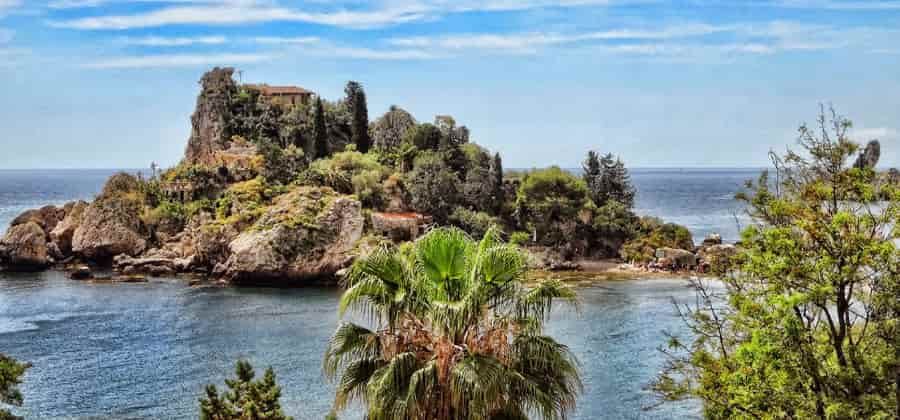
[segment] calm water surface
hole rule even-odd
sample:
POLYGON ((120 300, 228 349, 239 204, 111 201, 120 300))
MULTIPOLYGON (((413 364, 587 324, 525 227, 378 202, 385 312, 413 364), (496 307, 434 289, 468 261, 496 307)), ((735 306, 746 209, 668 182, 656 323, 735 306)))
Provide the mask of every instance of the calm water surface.
MULTIPOLYGON (((219 383, 232 372, 235 359, 248 358, 259 371, 271 365, 279 375, 285 411, 299 419, 320 419, 329 411, 334 389, 321 377, 321 358, 327 340, 336 325, 338 290, 309 288, 288 290, 274 289, 191 287, 176 279, 156 279, 146 284, 105 285, 69 281, 57 272, 30 274, 0 274, 0 351, 32 363, 22 388, 27 404, 15 412, 29 419, 84 418, 146 419, 197 418, 197 400, 207 382, 219 383)), ((656 401, 645 388, 658 372, 663 361, 656 349, 665 342, 662 331, 684 332, 672 308, 671 299, 686 300, 693 296, 681 280, 644 280, 597 282, 594 286, 578 289, 583 304, 580 314, 565 310, 555 314, 548 331, 575 351, 582 364, 586 390, 580 400, 576 419, 695 418, 699 413, 696 403, 668 404, 648 410, 656 401)), ((638 189, 637 211, 687 225, 698 239, 711 232, 721 232, 727 241, 738 237, 733 215, 740 207, 731 197, 743 181, 759 173, 754 170, 636 170, 631 174, 638 189)), ((13 217, 25 209, 77 199, 90 199, 113 171, 0 171, 0 226, 5 227, 13 217)), ((349 412, 341 418, 360 418, 359 412, 349 412)))

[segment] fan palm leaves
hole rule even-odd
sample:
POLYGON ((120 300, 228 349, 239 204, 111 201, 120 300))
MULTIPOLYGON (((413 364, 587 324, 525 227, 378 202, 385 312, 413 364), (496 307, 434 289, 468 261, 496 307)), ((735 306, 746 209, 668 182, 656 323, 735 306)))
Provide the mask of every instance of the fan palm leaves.
POLYGON ((386 247, 357 262, 350 270, 339 308, 342 318, 348 310, 359 314, 371 328, 345 321, 335 331, 325 355, 324 373, 337 384, 335 410, 342 410, 351 400, 365 404, 368 419, 519 419, 537 416, 547 419, 564 419, 574 408, 581 386, 577 360, 567 347, 542 334, 542 326, 549 316, 555 300, 575 304, 574 291, 557 281, 545 281, 529 287, 524 282, 527 266, 523 255, 515 246, 503 243, 496 230, 489 230, 479 242, 456 228, 434 229, 415 242, 398 247, 386 247))

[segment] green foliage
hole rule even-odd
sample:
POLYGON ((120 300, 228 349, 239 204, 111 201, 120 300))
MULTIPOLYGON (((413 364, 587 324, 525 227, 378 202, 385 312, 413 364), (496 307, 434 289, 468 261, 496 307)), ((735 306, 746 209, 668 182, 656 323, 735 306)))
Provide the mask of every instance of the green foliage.
POLYGON ((349 81, 345 88, 346 102, 351 111, 352 116, 351 127, 352 138, 351 142, 356 145, 357 150, 362 153, 368 152, 372 142, 369 133, 369 124, 366 97, 363 87, 357 82, 353 81, 349 81))
POLYGON ((437 153, 422 153, 415 161, 413 170, 408 173, 404 182, 410 194, 412 207, 417 211, 433 216, 437 223, 446 223, 448 217, 459 201, 459 180, 456 175, 437 153))
POLYGON ((499 219, 484 212, 469 210, 458 206, 449 217, 449 224, 456 226, 465 231, 474 237, 482 237, 489 229, 494 228, 499 229, 500 223, 499 219))
POLYGON ((524 255, 515 247, 500 242, 496 231, 491 230, 478 242, 458 229, 442 228, 433 230, 415 242, 399 248, 382 248, 354 264, 348 276, 347 288, 340 301, 340 312, 357 311, 373 324, 373 328, 349 322, 342 323, 333 336, 325 355, 324 373, 337 384, 335 410, 342 410, 353 401, 363 402, 369 419, 452 419, 525 418, 531 415, 547 419, 564 419, 572 412, 581 386, 577 361, 567 347, 542 334, 542 327, 556 301, 574 302, 576 293, 557 281, 540 282, 531 289, 525 285, 526 264, 524 255))
POLYGON ((741 196, 747 202, 754 224, 743 232, 737 268, 723 277, 724 289, 696 281, 697 304, 678 307, 694 336, 694 342, 685 344, 674 338, 669 347, 670 361, 655 388, 666 399, 697 398, 704 403, 704 414, 710 418, 769 418, 888 419, 900 416, 900 298, 900 253, 897 248, 900 233, 895 224, 900 216, 900 199, 895 186, 879 184, 871 168, 850 166, 858 146, 847 137, 850 122, 834 113, 820 115, 817 128, 800 127, 801 154, 791 151, 782 156, 772 155, 777 176, 773 181, 766 173, 741 196), (892 197, 887 201, 879 200, 879 196, 892 197))
POLYGON ((465 156, 466 160, 465 167, 467 168, 464 181, 462 188, 462 193, 464 201, 464 205, 472 209, 477 209, 483 211, 494 211, 494 202, 497 182, 494 177, 495 173, 492 169, 492 159, 490 154, 484 149, 473 143, 461 145, 461 149, 465 156))
POLYGON ((272 189, 261 176, 254 179, 231 185, 216 202, 216 215, 219 220, 229 224, 247 226, 253 223, 262 213, 272 197, 283 191, 276 189, 272 189))
POLYGON ((321 98, 317 97, 314 109, 313 126, 313 159, 321 159, 330 155, 330 150, 328 138, 328 132, 325 120, 325 113, 321 98))
POLYGON ((631 184, 629 174, 622 161, 611 154, 607 154, 600 157, 595 151, 589 151, 583 166, 583 178, 588 188, 592 201, 599 207, 605 206, 608 201, 616 201, 630 209, 634 203, 635 189, 631 184))
POLYGON ((303 150, 292 144, 283 147, 268 140, 262 140, 258 142, 259 152, 263 159, 263 176, 270 181, 284 184, 288 184, 299 176, 306 166, 306 160, 303 150))
POLYGON ((407 132, 405 141, 411 144, 417 149, 423 151, 437 151, 441 143, 442 133, 437 127, 429 123, 423 123, 410 130, 407 132))
POLYGON ((415 127, 417 123, 411 114, 399 107, 392 105, 388 112, 374 122, 372 129, 372 135, 375 148, 382 153, 389 154, 398 151, 407 133, 415 127))
POLYGON ((346 151, 333 154, 331 158, 318 160, 312 163, 302 178, 305 183, 329 187, 342 194, 355 194, 366 208, 380 208, 386 200, 383 183, 390 174, 389 169, 383 166, 378 160, 378 156, 374 154, 365 154, 355 151, 346 151))
POLYGON ((200 419, 205 420, 291 420, 292 418, 284 415, 280 405, 281 388, 277 384, 273 369, 268 367, 262 379, 254 380, 255 375, 252 367, 249 362, 241 360, 236 363, 236 378, 226 380, 226 384, 229 390, 223 394, 219 394, 215 386, 211 384, 205 388, 206 397, 200 399, 200 419))
POLYGON ((546 169, 530 172, 521 184, 517 195, 516 204, 517 214, 520 224, 537 233, 537 242, 552 246, 569 242, 575 235, 578 214, 584 207, 588 201, 587 190, 584 182, 556 166, 546 169))
POLYGON ((516 231, 511 234, 509 238, 509 242, 515 245, 520 246, 528 244, 531 240, 531 235, 527 232, 520 231, 516 231))
POLYGON ((620 252, 623 258, 629 261, 645 263, 655 259, 655 249, 664 247, 681 249, 692 251, 694 247, 693 238, 690 232, 686 227, 672 223, 665 223, 654 217, 646 217, 639 218, 634 231, 634 238, 623 245, 620 252))
MULTIPOLYGON (((594 211, 591 226, 591 248, 602 255, 607 257, 618 256, 623 245, 634 236, 639 219, 626 205, 614 200, 610 200, 594 211)), ((677 232, 675 236, 681 239, 684 233, 678 228, 673 229, 677 232)))
POLYGON ((23 397, 18 387, 22 382, 22 377, 27 369, 31 366, 27 364, 19 363, 15 359, 0 353, 0 420, 17 420, 21 419, 10 412, 2 408, 3 404, 14 406, 21 406, 23 402, 23 397))

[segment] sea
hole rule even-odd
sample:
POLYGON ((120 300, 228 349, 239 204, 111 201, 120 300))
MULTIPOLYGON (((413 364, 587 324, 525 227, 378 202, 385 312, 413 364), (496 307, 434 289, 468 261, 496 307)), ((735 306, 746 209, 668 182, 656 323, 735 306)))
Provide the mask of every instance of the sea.
MULTIPOLYGON (((23 381, 24 405, 11 410, 27 419, 187 419, 199 417, 198 402, 207 383, 217 384, 221 390, 237 359, 249 360, 260 375, 266 367, 274 368, 281 386, 283 411, 297 419, 321 419, 331 411, 334 387, 322 374, 321 363, 327 341, 339 322, 336 311, 340 292, 337 288, 272 289, 268 288, 192 287, 177 278, 155 278, 141 284, 101 284, 71 281, 59 272, 0 274, 0 352, 32 364, 23 381)), ((666 334, 689 336, 672 303, 691 301, 694 295, 681 278, 589 281, 579 288, 580 309, 555 311, 546 331, 571 348, 581 363, 584 387, 573 419, 678 419, 702 417, 697 401, 662 402, 648 389, 666 361, 659 348, 667 343, 666 334)), ((636 212, 688 226, 697 242, 716 232, 726 241, 737 241, 740 228, 747 223, 741 204, 733 198, 746 180, 757 177, 760 169, 634 169, 630 172, 637 191, 636 212)), ((0 230, 25 209, 95 197, 113 170, 0 170, 0 230)), ((359 406, 338 414, 343 419, 362 419, 359 406)))

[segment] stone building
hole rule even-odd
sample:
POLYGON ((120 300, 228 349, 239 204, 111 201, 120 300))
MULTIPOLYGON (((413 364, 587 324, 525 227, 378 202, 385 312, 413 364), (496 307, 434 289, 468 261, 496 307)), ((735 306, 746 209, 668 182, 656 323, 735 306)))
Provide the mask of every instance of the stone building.
POLYGON ((301 87, 291 86, 272 86, 265 84, 247 84, 245 87, 259 91, 261 95, 272 103, 283 106, 294 106, 300 104, 309 105, 313 94, 314 93, 301 87))

